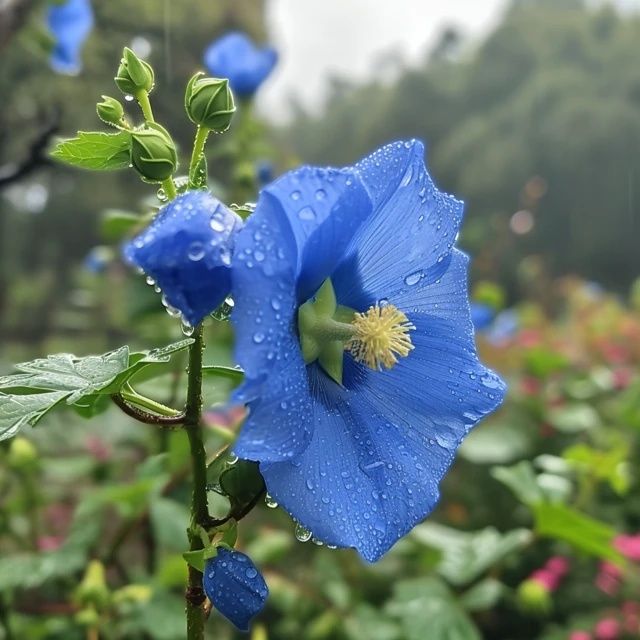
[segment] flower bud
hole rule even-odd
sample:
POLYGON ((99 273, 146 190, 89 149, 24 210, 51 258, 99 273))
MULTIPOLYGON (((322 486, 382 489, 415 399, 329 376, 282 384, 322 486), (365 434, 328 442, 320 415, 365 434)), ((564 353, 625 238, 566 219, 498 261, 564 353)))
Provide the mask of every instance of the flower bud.
POLYGON ((221 133, 229 129, 232 117, 236 109, 233 96, 227 79, 204 77, 204 73, 200 72, 192 77, 187 86, 185 94, 185 109, 190 119, 196 124, 211 130, 217 133, 221 133))
POLYGON ((96 110, 99 118, 107 124, 114 125, 120 125, 124 115, 124 109, 121 103, 116 99, 112 97, 102 95, 102 102, 97 103, 96 110))
POLYGON ((33 444, 25 438, 21 437, 17 437, 12 440, 8 453, 8 464, 15 469, 25 469, 31 467, 36 463, 38 456, 37 452, 33 444))
POLYGON ((154 85, 154 73, 152 68, 148 63, 141 59, 129 48, 125 46, 117 75, 114 79, 117 86, 124 94, 130 94, 134 95, 139 91, 143 90, 149 92, 151 91, 154 85))
POLYGON ((517 591, 517 602, 522 611, 535 615, 542 616, 546 615, 551 611, 552 603, 550 596, 550 592, 546 586, 541 582, 535 579, 528 579, 521 583, 517 591))
POLYGON ((109 588, 106 582, 105 571, 104 565, 100 561, 93 560, 88 565, 84 576, 75 593, 76 602, 85 607, 92 606, 99 610, 105 607, 108 603, 110 596, 109 588))
POLYGON ((169 178, 176 170, 178 165, 176 149, 169 133, 162 127, 156 123, 147 123, 146 127, 133 132, 131 138, 131 164, 146 182, 159 183, 169 178))

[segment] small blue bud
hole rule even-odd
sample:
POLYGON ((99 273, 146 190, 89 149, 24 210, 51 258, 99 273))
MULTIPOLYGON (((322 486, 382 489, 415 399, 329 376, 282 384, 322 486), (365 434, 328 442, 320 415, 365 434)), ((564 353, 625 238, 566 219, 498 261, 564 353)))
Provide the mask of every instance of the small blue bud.
POLYGON ((263 577, 248 556, 240 552, 220 547, 216 556, 206 562, 203 578, 203 587, 207 596, 215 608, 241 631, 248 631, 250 620, 263 609, 268 593, 268 588, 263 577))

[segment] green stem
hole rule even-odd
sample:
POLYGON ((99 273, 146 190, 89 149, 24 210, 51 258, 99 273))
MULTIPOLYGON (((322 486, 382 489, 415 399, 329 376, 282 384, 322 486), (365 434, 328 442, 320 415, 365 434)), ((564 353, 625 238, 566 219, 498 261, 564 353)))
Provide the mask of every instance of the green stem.
POLYGON ((197 128, 189 169, 189 187, 195 187, 195 174, 201 159, 204 154, 204 150, 207 139, 210 132, 211 131, 207 128, 200 125, 197 128))
POLYGON ((180 415, 180 411, 174 409, 140 394, 127 384, 120 391, 122 397, 129 402, 137 406, 145 408, 161 416, 172 417, 180 415))
MULTIPOLYGON (((193 333, 194 341, 189 350, 188 385, 186 411, 184 426, 188 436, 192 461, 193 483, 191 506, 191 520, 188 532, 191 552, 204 548, 198 532, 198 527, 208 527, 210 518, 208 508, 206 486, 207 482, 206 471, 206 454, 203 441, 201 422, 202 398, 202 369, 204 344, 202 324, 193 333)), ((187 640, 203 640, 205 619, 203 605, 205 597, 202 586, 202 573, 190 565, 186 597, 187 640)))
MULTIPOLYGON (((141 90, 136 93, 135 97, 142 111, 144 117, 147 122, 155 123, 155 121, 153 112, 149 98, 149 93, 145 90, 141 90)), ((170 177, 160 183, 169 201, 175 198, 177 194, 173 180, 171 177, 170 177)))

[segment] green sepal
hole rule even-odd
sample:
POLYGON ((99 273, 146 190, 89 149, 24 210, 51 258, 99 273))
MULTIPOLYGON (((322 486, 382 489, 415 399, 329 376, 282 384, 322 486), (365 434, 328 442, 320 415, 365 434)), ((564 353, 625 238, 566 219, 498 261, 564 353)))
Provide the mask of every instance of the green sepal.
POLYGON ((201 572, 204 572, 205 562, 205 556, 204 558, 205 549, 199 549, 201 550, 189 551, 182 553, 182 556, 187 563, 192 567, 201 572))
POLYGON ((154 84, 154 73, 152 68, 148 63, 140 59, 130 48, 125 47, 123 51, 123 56, 116 76, 114 80, 119 89, 125 94, 130 95, 135 95, 140 91, 150 92, 153 88, 154 84))

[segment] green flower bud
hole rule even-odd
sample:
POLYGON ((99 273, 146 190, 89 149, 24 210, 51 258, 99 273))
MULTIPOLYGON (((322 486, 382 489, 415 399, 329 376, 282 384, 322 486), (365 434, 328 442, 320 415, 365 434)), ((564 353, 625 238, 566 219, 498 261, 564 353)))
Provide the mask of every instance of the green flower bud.
POLYGON ((178 165, 176 149, 169 133, 161 126, 156 123, 147 123, 146 127, 133 132, 131 138, 131 164, 146 182, 159 183, 169 178, 176 170, 178 165))
POLYGON ((154 73, 152 68, 148 63, 140 59, 130 48, 124 47, 123 56, 116 76, 114 80, 119 89, 125 94, 135 95, 138 91, 142 90, 150 92, 154 85, 154 73))
POLYGON ((124 114, 124 109, 122 104, 116 99, 112 97, 103 95, 102 97, 103 101, 96 104, 96 110, 99 118, 104 122, 111 125, 117 125, 121 124, 124 114))
POLYGON ((15 469, 24 469, 33 466, 37 461, 38 457, 37 450, 31 442, 25 438, 21 437, 17 437, 12 440, 8 453, 8 465, 15 469))
POLYGON ((75 598, 78 603, 84 607, 92 606, 101 611, 109 602, 110 594, 105 575, 105 568, 103 564, 97 560, 93 560, 88 565, 84 576, 75 593, 75 598))
POLYGON ((521 610, 532 615, 543 616, 548 615, 552 607, 552 602, 548 589, 538 581, 529 578, 519 585, 516 595, 517 599, 517 603, 521 610))
POLYGON ((204 77, 204 73, 200 72, 192 77, 187 86, 185 97, 185 109, 190 119, 196 124, 211 130, 216 133, 222 133, 229 129, 232 117, 236 109, 233 96, 227 79, 204 77))

